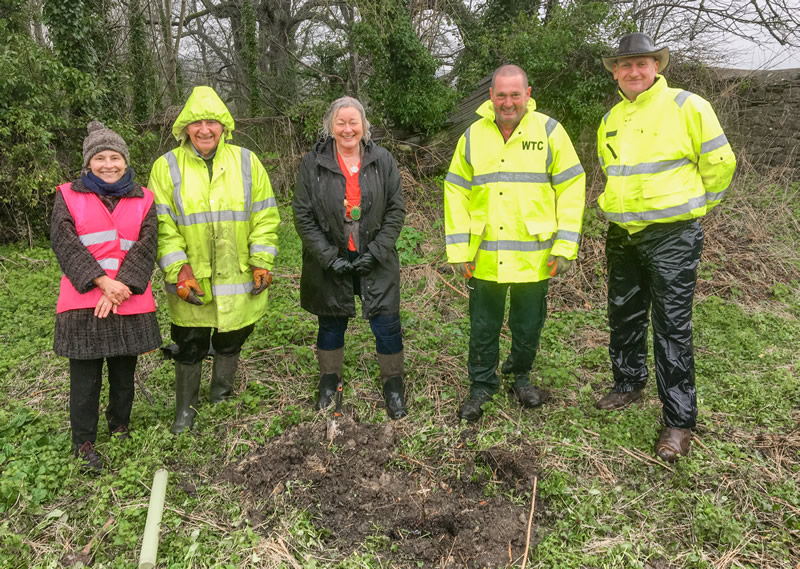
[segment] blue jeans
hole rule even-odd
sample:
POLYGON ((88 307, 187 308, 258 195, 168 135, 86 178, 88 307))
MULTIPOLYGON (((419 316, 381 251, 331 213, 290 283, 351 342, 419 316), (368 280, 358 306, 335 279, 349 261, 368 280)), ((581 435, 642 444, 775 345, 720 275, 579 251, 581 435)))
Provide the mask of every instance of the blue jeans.
MULTIPOLYGON (((369 319, 370 325, 376 341, 376 350, 379 354, 388 355, 394 354, 403 350, 401 323, 399 314, 382 314, 369 319)), ((346 329, 349 321, 349 317, 318 316, 319 324, 317 339, 317 348, 325 350, 335 350, 343 347, 346 329)))

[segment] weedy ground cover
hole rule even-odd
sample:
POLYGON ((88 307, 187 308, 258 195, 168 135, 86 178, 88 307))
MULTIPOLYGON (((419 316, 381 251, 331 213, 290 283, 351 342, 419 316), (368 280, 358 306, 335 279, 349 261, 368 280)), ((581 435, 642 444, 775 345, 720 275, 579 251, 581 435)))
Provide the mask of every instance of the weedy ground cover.
MULTIPOLYGON (((622 412, 602 413, 592 405, 610 386, 603 294, 602 225, 595 209, 589 208, 581 260, 573 274, 552 286, 551 309, 533 373, 552 398, 540 410, 523 410, 503 390, 476 426, 458 422, 454 413, 467 388, 466 359, 469 332, 465 284, 446 267, 435 187, 408 186, 408 226, 401 237, 402 308, 410 417, 391 425, 394 444, 386 448, 385 478, 420 483, 408 500, 421 505, 415 533, 393 529, 391 518, 374 522, 384 505, 380 477, 375 481, 374 510, 359 510, 361 534, 344 534, 324 505, 365 504, 354 495, 323 496, 348 485, 305 476, 300 468, 272 488, 247 486, 245 466, 258 459, 276 461, 265 449, 296 449, 332 461, 369 454, 357 442, 298 440, 299 433, 324 432, 328 414, 313 412, 312 401, 317 375, 314 348, 316 321, 299 308, 300 246, 286 201, 282 204, 281 249, 269 312, 245 347, 234 399, 213 407, 208 404, 208 381, 204 381, 196 429, 178 438, 168 433, 174 410, 173 365, 154 352, 140 358, 130 441, 112 442, 101 420, 98 448, 109 466, 99 479, 81 475, 71 454, 68 415, 68 361, 53 355, 51 345, 59 269, 46 244, 0 248, 0 567, 57 567, 66 553, 79 551, 94 537, 94 567, 129 567, 137 561, 153 472, 164 466, 170 473, 159 553, 161 567, 303 567, 472 567, 482 558, 458 559, 459 541, 488 541, 491 527, 459 528, 469 512, 451 511, 453 536, 422 522, 434 516, 425 507, 463 485, 464 507, 477 508, 471 489, 479 488, 482 501, 507 506, 515 535, 526 530, 534 474, 538 483, 528 568, 704 568, 759 567, 794 569, 800 564, 800 390, 797 367, 799 319, 797 220, 797 186, 779 179, 772 185, 743 175, 723 206, 704 222, 708 238, 695 310, 695 345, 700 413, 693 454, 673 466, 655 461, 651 450, 660 427, 660 406, 652 380, 643 401, 622 412), (449 545, 435 561, 409 547, 432 537, 449 545), (439 493, 427 503, 421 490, 439 493)), ((359 320, 350 323, 345 354, 346 411, 367 434, 387 429, 369 324, 359 320)), ((509 536, 508 554, 494 555, 491 567, 520 566, 524 548, 509 536)), ((168 322, 163 294, 159 292, 159 321, 168 344, 168 322)), ((501 354, 509 350, 508 331, 503 332, 501 354)))

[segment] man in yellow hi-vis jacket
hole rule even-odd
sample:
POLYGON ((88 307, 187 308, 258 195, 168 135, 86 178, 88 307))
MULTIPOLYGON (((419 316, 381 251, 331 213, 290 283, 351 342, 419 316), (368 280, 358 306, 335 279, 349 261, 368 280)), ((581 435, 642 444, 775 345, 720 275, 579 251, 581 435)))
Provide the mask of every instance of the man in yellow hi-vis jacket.
POLYGON ((698 220, 721 201, 735 171, 735 157, 710 103, 693 93, 669 87, 662 74, 669 62, 669 48, 657 48, 647 34, 635 33, 622 37, 616 54, 603 58, 604 66, 615 75, 622 99, 603 119, 598 130, 598 155, 608 183, 597 201, 610 223, 606 241, 608 273, 608 314, 611 332, 609 349, 614 379, 614 388, 595 405, 602 410, 620 409, 641 397, 647 378, 647 328, 650 317, 653 325, 655 366, 659 396, 662 402, 664 426, 654 452, 668 463, 688 454, 697 413, 692 336, 692 307, 695 284, 703 243, 703 231, 698 220))
POLYGON ((176 434, 192 427, 196 411, 202 363, 213 341, 214 353, 211 384, 211 402, 217 402, 231 395, 242 345, 254 329, 254 324, 266 313, 268 288, 272 279, 270 271, 277 255, 277 234, 279 215, 267 172, 257 157, 249 150, 226 143, 234 129, 234 121, 226 106, 211 87, 195 87, 171 130, 180 145, 154 162, 148 186, 154 192, 158 222, 158 265, 164 272, 171 323, 171 336, 179 348, 174 356, 176 369, 176 417, 171 430, 176 434))
POLYGON ((585 198, 585 174, 566 131, 557 121, 536 111, 526 73, 516 65, 504 65, 494 72, 488 100, 477 111, 481 118, 472 124, 459 140, 444 185, 446 254, 455 270, 469 280, 470 339, 468 370, 471 383, 469 396, 458 409, 459 418, 476 422, 482 415, 481 406, 498 390, 499 336, 503 322, 506 296, 510 288, 509 326, 512 336, 511 352, 500 371, 514 377, 512 389, 523 407, 535 407, 543 402, 544 394, 530 383, 530 375, 546 313, 546 297, 549 277, 566 272, 577 255, 585 198))

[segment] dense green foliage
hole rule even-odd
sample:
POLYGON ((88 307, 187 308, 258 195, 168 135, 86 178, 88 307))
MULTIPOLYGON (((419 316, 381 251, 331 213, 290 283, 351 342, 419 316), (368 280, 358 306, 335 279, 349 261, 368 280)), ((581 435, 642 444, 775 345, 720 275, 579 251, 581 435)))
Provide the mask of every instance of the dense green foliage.
MULTIPOLYGON (((550 391, 551 400, 538 410, 523 410, 503 390, 490 405, 476 427, 455 421, 455 409, 467 391, 468 307, 463 280, 438 270, 444 244, 435 209, 424 200, 440 205, 441 197, 414 185, 406 194, 420 198, 408 209, 431 214, 410 216, 398 243, 403 272, 401 295, 410 417, 394 424, 400 437, 397 463, 434 464, 437 476, 480 480, 487 499, 502 493, 527 509, 531 499, 529 485, 508 489, 499 473, 486 466, 467 473, 454 453, 511 448, 525 440, 539 475, 530 568, 711 568, 726 564, 794 569, 800 561, 797 549, 800 455, 797 426, 800 397, 796 351, 800 331, 798 282, 785 282, 772 300, 746 305, 714 295, 697 298, 694 321, 699 414, 692 456, 670 467, 652 459, 661 412, 654 382, 649 383, 644 400, 621 412, 600 412, 592 405, 610 386, 606 318, 602 301, 587 309, 565 309, 555 292, 534 370, 536 381, 550 391)), ((82 476, 70 452, 67 361, 51 353, 53 318, 60 270, 48 247, 0 246, 0 471, 0 567, 56 566, 67 550, 80 550, 113 515, 111 531, 95 545, 95 566, 129 568, 137 559, 153 471, 164 466, 170 474, 158 561, 163 567, 292 567, 381 568, 396 539, 378 529, 353 551, 337 550, 316 510, 292 508, 280 498, 291 491, 292 480, 275 500, 253 503, 239 484, 223 475, 226 468, 300 424, 324 425, 327 414, 313 412, 310 400, 318 374, 313 352, 317 320, 299 308, 300 243, 285 203, 281 203, 280 254, 268 314, 245 345, 234 399, 210 407, 207 376, 201 389, 200 413, 195 430, 177 438, 168 433, 174 410, 173 366, 156 353, 141 357, 132 419, 133 439, 123 443, 110 441, 102 417, 97 448, 109 466, 99 479, 82 476)), ((386 414, 374 402, 379 399, 373 337, 366 322, 351 322, 345 350, 346 402, 362 423, 384 423, 386 414)), ((779 188, 764 191, 757 178, 736 186, 713 215, 722 217, 722 225, 741 228, 740 210, 762 222, 779 188)), ((154 278, 162 335, 168 342, 168 324, 161 282, 154 278)), ((585 237, 584 252, 599 247, 603 236, 595 230, 585 237)), ((778 227, 797 226, 795 212, 785 207, 778 227)), ((793 260, 799 256, 796 233, 772 236, 791 244, 793 260)), ((724 266, 717 264, 701 280, 709 283, 724 266)), ((586 279, 574 273, 564 279, 570 287, 586 279)), ((501 354, 509 350, 508 331, 503 332, 501 354)), ((597 285, 583 293, 598 298, 597 285)))
POLYGON ((455 93, 435 76, 439 63, 424 47, 414 32, 408 13, 408 0, 379 0, 372 3, 371 9, 363 11, 363 20, 354 27, 355 39, 361 53, 371 58, 373 74, 367 81, 366 89, 378 112, 391 124, 416 132, 431 133, 444 122, 450 109, 455 101, 455 93))
POLYGON ((481 78, 491 73, 501 63, 514 63, 526 70, 538 108, 563 123, 574 138, 586 128, 595 128, 606 109, 606 100, 613 87, 613 81, 601 65, 600 56, 608 52, 602 32, 613 24, 609 4, 602 2, 578 2, 562 9, 555 9, 546 22, 537 12, 521 9, 512 15, 507 8, 499 18, 497 7, 490 5, 485 15, 484 35, 472 39, 468 46, 469 55, 461 58, 457 73, 462 91, 471 91, 481 78))

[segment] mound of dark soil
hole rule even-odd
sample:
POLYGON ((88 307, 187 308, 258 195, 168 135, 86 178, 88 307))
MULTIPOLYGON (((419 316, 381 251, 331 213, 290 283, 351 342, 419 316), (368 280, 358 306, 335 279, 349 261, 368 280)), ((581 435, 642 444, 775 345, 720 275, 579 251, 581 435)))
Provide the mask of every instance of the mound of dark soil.
MULTIPOLYGON (((529 501, 521 498, 517 504, 504 495, 515 489, 520 497, 529 492, 534 474, 533 451, 523 443, 516 451, 496 449, 480 452, 458 451, 461 476, 442 479, 436 471, 457 472, 455 468, 442 468, 441 460, 421 461, 404 456, 396 445, 399 435, 393 424, 358 424, 348 417, 338 419, 336 435, 332 437, 330 424, 305 424, 292 428, 227 471, 226 477, 233 482, 245 485, 255 503, 275 503, 280 500, 313 513, 314 523, 329 534, 328 543, 342 559, 364 544, 366 539, 378 549, 378 555, 394 567, 503 567, 521 560, 525 547, 529 501), (484 494, 487 477, 472 476, 478 464, 489 466, 493 473, 491 481, 501 489, 488 499, 484 494)), ((258 518, 271 518, 273 511, 255 513, 258 518)))

